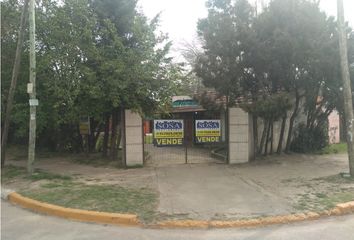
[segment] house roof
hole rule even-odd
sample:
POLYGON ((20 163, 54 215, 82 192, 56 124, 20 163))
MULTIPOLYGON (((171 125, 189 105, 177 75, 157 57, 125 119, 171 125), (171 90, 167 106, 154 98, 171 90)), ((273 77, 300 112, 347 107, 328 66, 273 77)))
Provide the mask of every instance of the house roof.
POLYGON ((171 112, 173 113, 188 112, 194 112, 207 111, 201 106, 200 106, 198 102, 191 97, 189 96, 173 96, 172 99, 172 108, 171 112))
POLYGON ((207 110, 200 106, 187 106, 185 107, 175 107, 170 111, 173 113, 190 112, 200 112, 205 111, 207 110))

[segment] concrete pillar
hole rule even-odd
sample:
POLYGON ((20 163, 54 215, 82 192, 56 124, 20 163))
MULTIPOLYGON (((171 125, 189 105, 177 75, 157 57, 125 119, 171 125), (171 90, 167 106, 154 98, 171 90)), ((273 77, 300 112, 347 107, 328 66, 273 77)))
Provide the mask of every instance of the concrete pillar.
POLYGON ((252 120, 251 116, 240 108, 229 108, 229 117, 228 121, 229 125, 228 129, 229 135, 229 164, 244 163, 249 161, 253 156, 253 147, 252 124, 252 120))
POLYGON ((142 119, 139 113, 135 113, 130 110, 124 110, 124 126, 125 124, 124 131, 124 154, 125 162, 126 166, 130 167, 135 166, 142 166, 144 157, 143 142, 143 136, 142 119))

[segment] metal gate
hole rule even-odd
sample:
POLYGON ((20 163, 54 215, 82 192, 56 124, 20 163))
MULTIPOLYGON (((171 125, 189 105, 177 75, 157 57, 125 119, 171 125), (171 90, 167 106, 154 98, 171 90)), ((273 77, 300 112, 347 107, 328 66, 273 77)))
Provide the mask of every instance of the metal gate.
POLYGON ((226 112, 226 110, 218 114, 209 114, 206 112, 183 112, 171 114, 167 117, 158 117, 144 120, 143 124, 144 140, 144 165, 149 166, 159 166, 179 164, 212 163, 226 163, 228 154, 226 112))

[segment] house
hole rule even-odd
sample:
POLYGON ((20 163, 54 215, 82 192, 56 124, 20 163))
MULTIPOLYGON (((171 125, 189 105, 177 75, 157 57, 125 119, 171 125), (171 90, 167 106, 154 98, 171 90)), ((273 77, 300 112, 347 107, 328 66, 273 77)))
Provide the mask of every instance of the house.
MULTIPOLYGON (((189 96, 172 96, 171 101, 172 107, 168 115, 168 119, 179 119, 183 120, 184 124, 184 139, 185 143, 189 145, 193 145, 197 144, 195 137, 195 120, 212 119, 216 119, 220 120, 222 133, 221 139, 222 143, 226 138, 225 129, 226 120, 225 122, 226 117, 225 115, 226 111, 220 111, 220 109, 215 110, 209 110, 203 107, 196 99, 198 96, 193 97, 189 96)), ((151 143, 152 140, 150 140, 153 132, 153 120, 144 120, 143 127, 144 125, 144 133, 145 139, 150 139, 144 141, 147 143, 151 143)), ((165 116, 161 118, 166 118, 165 116)))

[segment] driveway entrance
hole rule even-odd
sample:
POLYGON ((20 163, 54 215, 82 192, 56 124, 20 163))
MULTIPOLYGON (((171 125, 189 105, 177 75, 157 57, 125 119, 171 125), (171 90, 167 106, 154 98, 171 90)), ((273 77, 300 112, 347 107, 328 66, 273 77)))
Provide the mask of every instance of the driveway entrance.
POLYGON ((183 146, 165 147, 157 147, 152 144, 145 144, 144 147, 145 157, 145 161, 144 165, 147 166, 155 166, 153 167, 162 166, 180 164, 184 164, 189 163, 187 164, 206 163, 226 163, 219 158, 212 156, 212 148, 205 148, 201 147, 193 146, 187 148, 183 146))
POLYGON ((213 118, 188 112, 183 114, 166 119, 144 120, 144 166, 160 166, 180 164, 211 163, 226 163, 227 155, 227 146, 225 132, 226 125, 224 120, 225 116, 221 119, 216 117, 213 118))

